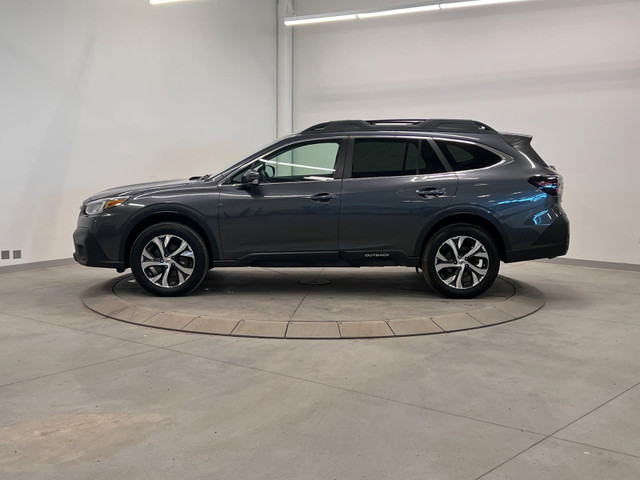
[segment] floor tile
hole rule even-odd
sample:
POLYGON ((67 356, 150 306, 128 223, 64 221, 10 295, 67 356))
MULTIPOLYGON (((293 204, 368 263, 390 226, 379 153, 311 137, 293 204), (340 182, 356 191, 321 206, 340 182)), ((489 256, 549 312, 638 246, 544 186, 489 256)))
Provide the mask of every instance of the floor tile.
POLYGON ((340 332, 336 322, 290 322, 286 332, 286 338, 328 338, 333 339, 340 338, 340 332))
POLYGON ((640 457, 640 385, 636 387, 609 402, 583 418, 557 433, 553 436, 558 438, 575 441, 640 457))
POLYGON ((351 478, 385 479, 394 478, 435 478, 442 479, 473 478, 539 440, 540 436, 387 401, 303 381, 172 352, 156 351, 116 362, 57 375, 54 381, 44 379, 4 388, 1 393, 6 400, 0 413, 0 462, 4 479, 95 478, 144 478, 153 472, 153 479, 198 478, 266 478, 290 479, 351 478), (35 432, 47 430, 44 439, 35 432))
POLYGON ((640 458, 632 457, 550 438, 518 456, 485 476, 480 477, 484 480, 510 480, 514 479, 523 480, 574 480, 597 479, 635 480, 640 478, 640 458))
POLYGON ((0 324, 2 331, 0 338, 0 386, 87 365, 110 360, 155 349, 154 347, 52 325, 13 316, 0 314, 0 324))

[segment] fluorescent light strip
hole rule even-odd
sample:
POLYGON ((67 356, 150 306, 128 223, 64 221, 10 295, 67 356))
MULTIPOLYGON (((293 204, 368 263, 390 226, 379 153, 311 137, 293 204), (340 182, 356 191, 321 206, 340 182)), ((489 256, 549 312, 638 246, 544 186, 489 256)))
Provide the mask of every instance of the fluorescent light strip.
POLYGON ((298 18, 292 17, 284 20, 285 25, 290 26, 319 23, 338 21, 353 20, 357 19, 357 14, 345 14, 343 15, 336 15, 319 17, 303 18, 298 18))
POLYGON ((374 12, 362 13, 356 14, 359 19, 373 18, 376 17, 404 14, 416 13, 432 11, 439 10, 441 5, 435 4, 434 5, 430 5, 410 7, 379 11, 374 12))
POLYGON ((449 3, 441 3, 440 6, 441 9, 449 9, 469 7, 482 6, 498 4, 511 3, 526 1, 530 0, 468 0, 464 1, 449 3))
MULTIPOLYGON (((342 13, 341 14, 317 16, 313 15, 297 17, 289 17, 284 19, 285 25, 290 26, 319 23, 348 20, 363 19, 395 15, 427 12, 458 8, 482 6, 530 1, 532 0, 464 0, 462 1, 433 3, 425 5, 413 5, 385 10, 342 13)), ((153 1, 177 1, 175 0, 150 0, 153 1)))
POLYGON ((149 3, 152 5, 166 4, 171 3, 175 3, 187 1, 191 1, 189 0, 149 0, 149 3))

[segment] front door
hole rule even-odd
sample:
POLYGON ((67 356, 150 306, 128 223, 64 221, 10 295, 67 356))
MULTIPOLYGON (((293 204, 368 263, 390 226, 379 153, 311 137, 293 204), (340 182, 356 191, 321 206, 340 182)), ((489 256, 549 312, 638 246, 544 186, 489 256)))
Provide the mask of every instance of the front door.
POLYGON ((239 260, 266 261, 299 256, 301 260, 313 257, 338 257, 338 233, 341 181, 336 173, 336 167, 346 148, 346 139, 329 139, 298 143, 284 147, 275 152, 253 162, 234 174, 220 187, 219 208, 219 224, 224 260, 239 260), (244 172, 255 169, 260 175, 259 185, 239 187, 244 172))
POLYGON ((417 240, 424 227, 432 217, 451 203, 458 186, 458 180, 454 172, 447 172, 427 139, 394 137, 353 138, 351 155, 346 167, 342 193, 340 224, 340 251, 342 256, 357 263, 382 264, 402 263, 403 259, 414 256, 417 240))

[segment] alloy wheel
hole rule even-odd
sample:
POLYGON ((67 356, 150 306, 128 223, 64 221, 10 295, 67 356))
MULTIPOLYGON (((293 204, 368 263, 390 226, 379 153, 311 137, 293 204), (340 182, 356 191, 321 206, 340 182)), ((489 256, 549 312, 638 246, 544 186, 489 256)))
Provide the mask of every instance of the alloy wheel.
POLYGON ((184 239, 175 235, 167 234, 157 236, 150 240, 143 248, 140 260, 140 266, 146 278, 156 286, 164 288, 173 288, 182 285, 190 278, 193 273, 195 265, 194 252, 190 245, 184 239))
POLYGON ((482 243, 473 237, 460 235, 448 239, 441 244, 437 251, 435 259, 435 270, 441 281, 450 287, 460 290, 469 289, 479 284, 487 275, 489 264, 489 256, 485 247, 482 243))

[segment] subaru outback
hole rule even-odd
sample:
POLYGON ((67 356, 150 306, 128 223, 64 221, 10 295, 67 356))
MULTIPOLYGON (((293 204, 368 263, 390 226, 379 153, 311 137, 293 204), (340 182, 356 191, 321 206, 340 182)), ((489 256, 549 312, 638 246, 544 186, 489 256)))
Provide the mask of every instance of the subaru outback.
POLYGON ((561 206, 562 177, 537 154, 528 135, 501 133, 476 120, 421 120, 333 121, 319 124, 278 141, 221 172, 183 180, 125 186, 104 191, 84 200, 73 237, 76 262, 89 266, 114 268, 121 272, 130 267, 139 285, 157 296, 188 294, 200 285, 210 268, 244 266, 328 267, 401 266, 420 268, 432 289, 449 298, 471 298, 487 290, 496 279, 501 262, 513 262, 565 255, 569 244, 569 221, 561 206))

